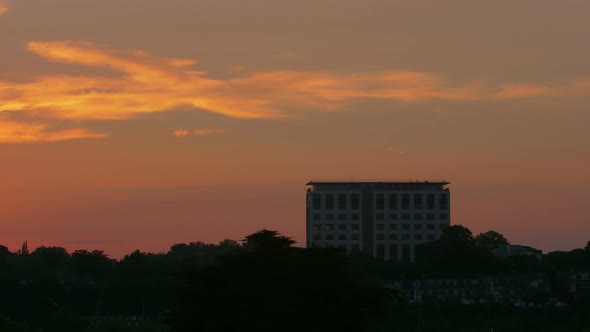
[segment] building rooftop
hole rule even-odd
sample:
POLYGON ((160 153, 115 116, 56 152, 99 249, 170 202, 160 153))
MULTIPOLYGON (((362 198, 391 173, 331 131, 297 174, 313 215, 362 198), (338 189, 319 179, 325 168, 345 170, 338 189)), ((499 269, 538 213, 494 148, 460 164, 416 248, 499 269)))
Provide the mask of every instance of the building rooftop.
POLYGON ((347 185, 351 184, 364 185, 447 185, 451 183, 444 180, 429 181, 431 180, 421 181, 378 181, 356 180, 311 180, 305 185, 347 185))
POLYGON ((313 190, 329 190, 337 188, 344 189, 360 189, 364 187, 371 187, 375 189, 398 190, 422 191, 423 190, 449 190, 444 187, 451 183, 447 181, 362 181, 354 180, 350 181, 316 180, 312 180, 305 185, 309 186, 313 186, 313 190))

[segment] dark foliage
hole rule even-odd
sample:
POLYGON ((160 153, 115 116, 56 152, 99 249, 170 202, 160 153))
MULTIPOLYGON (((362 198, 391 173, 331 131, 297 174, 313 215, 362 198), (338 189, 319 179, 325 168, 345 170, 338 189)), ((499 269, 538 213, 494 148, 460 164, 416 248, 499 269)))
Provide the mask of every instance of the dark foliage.
POLYGON ((418 247, 416 253, 417 262, 385 262, 361 255, 349 255, 335 248, 307 249, 293 247, 293 240, 274 231, 264 230, 245 237, 242 244, 228 239, 216 245, 199 242, 173 245, 167 253, 147 253, 136 251, 119 260, 110 259, 103 251, 76 250, 70 254, 64 248, 43 246, 30 251, 26 241, 16 253, 12 253, 3 245, 0 249, 0 332, 37 332, 170 331, 271 331, 464 331, 489 330, 490 323, 499 331, 590 331, 590 288, 584 279, 590 272, 590 242, 584 249, 548 253, 540 259, 533 256, 493 257, 488 248, 505 243, 505 238, 494 231, 474 236, 466 227, 454 226, 446 229, 441 239, 418 247), (420 278, 459 278, 476 276, 502 278, 513 281, 514 291, 527 305, 518 308, 509 303, 485 302, 468 305, 425 295, 420 303, 410 302, 411 294, 388 291, 394 279, 404 284, 420 278), (548 279, 548 289, 533 286, 523 276, 548 279), (550 306, 556 302, 563 303, 560 307, 550 306))
POLYGON ((174 331, 338 331, 346 330, 363 331, 368 325, 369 320, 383 313, 381 309, 387 299, 388 292, 381 286, 361 283, 351 272, 348 258, 343 251, 334 249, 317 249, 309 250, 291 247, 294 241, 275 232, 264 230, 246 237, 244 250, 225 257, 220 263, 192 273, 188 278, 179 307, 172 316, 171 321, 174 331))

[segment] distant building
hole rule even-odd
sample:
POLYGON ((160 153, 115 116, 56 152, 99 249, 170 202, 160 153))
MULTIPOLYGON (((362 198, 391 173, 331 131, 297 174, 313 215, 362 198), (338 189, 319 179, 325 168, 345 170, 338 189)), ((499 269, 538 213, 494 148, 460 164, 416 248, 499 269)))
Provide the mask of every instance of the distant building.
POLYGON ((414 247, 418 244, 439 239, 442 228, 450 225, 450 193, 447 187, 448 182, 330 182, 310 181, 307 185, 306 205, 307 247, 328 246, 341 247, 353 252, 358 251, 387 260, 397 260, 414 261, 414 247))
POLYGON ((507 245, 502 245, 497 247, 490 252, 497 257, 523 256, 532 256, 541 259, 543 254, 542 251, 528 246, 516 245, 507 245))

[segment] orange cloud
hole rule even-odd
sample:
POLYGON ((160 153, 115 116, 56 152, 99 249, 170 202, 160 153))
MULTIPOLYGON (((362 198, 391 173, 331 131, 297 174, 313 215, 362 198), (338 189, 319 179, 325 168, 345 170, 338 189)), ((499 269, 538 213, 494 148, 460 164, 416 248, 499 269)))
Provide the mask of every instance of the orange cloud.
POLYGON ((530 84, 513 84, 503 85, 500 90, 495 96, 495 98, 500 99, 528 98, 535 97, 560 97, 584 94, 590 92, 590 80, 577 80, 575 81, 557 86, 540 85, 530 84))
POLYGON ((78 128, 55 131, 47 131, 48 125, 44 124, 30 123, 22 123, 4 120, 0 120, 0 143, 18 143, 41 142, 41 141, 50 142, 84 138, 102 138, 108 136, 107 134, 94 133, 84 128, 78 128))
POLYGON ((188 131, 184 129, 178 129, 173 132, 173 135, 177 137, 185 137, 189 135, 189 131, 188 131))
POLYGON ((189 131, 185 129, 180 129, 173 131, 173 135, 180 138, 185 137, 186 137, 192 134, 196 136, 202 136, 214 134, 219 134, 224 133, 227 131, 223 129, 207 128, 205 129, 197 129, 190 131, 189 131))
POLYGON ((221 129, 209 128, 207 129, 196 129, 193 131, 194 135, 201 136, 215 134, 221 134, 226 132, 226 130, 221 129))
POLYGON ((6 14, 5 13, 9 10, 7 6, 2 2, 4 1, 0 1, 0 15, 6 14))
POLYGON ((291 70, 256 72, 246 76, 224 80, 209 78, 206 72, 191 69, 197 63, 192 60, 157 57, 142 51, 116 51, 85 42, 69 41, 32 42, 27 45, 28 49, 40 56, 54 62, 107 68, 116 71, 120 75, 89 76, 45 75, 26 83, 0 82, 0 112, 28 111, 46 119, 55 119, 75 121, 110 119, 127 119, 141 113, 165 111, 185 106, 197 108, 235 118, 274 118, 286 116, 292 108, 303 108, 311 110, 333 110, 345 106, 353 99, 386 99, 413 102, 432 100, 452 100, 456 101, 525 98, 547 96, 552 97, 590 92, 590 81, 580 80, 560 86, 515 84, 495 86, 488 83, 479 82, 451 85, 441 77, 430 73, 411 71, 390 71, 370 73, 342 74, 291 70))

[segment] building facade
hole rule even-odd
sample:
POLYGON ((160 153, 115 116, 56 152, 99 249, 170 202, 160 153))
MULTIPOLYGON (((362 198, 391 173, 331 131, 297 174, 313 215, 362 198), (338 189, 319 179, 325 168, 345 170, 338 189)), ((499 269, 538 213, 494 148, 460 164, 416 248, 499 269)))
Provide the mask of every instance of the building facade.
POLYGON ((442 228, 450 225, 450 192, 448 188, 449 182, 331 182, 311 181, 307 183, 306 206, 306 222, 307 248, 331 246, 344 248, 352 252, 361 252, 387 260, 397 260, 414 261, 414 247, 418 244, 438 239, 442 228))

